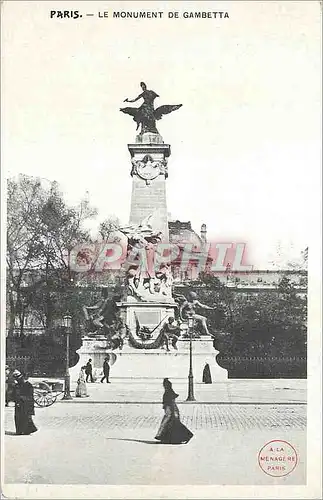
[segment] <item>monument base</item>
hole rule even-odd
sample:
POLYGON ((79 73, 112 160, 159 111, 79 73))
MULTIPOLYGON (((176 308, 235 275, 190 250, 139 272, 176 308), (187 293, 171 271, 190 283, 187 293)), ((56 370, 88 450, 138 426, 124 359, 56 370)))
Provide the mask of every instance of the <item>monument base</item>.
POLYGON ((136 331, 137 323, 137 319, 141 325, 152 329, 156 328, 154 332, 154 338, 157 337, 163 325, 169 317, 174 317, 174 311, 177 306, 175 302, 161 302, 160 300, 155 302, 147 302, 131 301, 132 297, 128 297, 128 301, 117 303, 117 304, 120 309, 121 317, 133 333, 136 331))
MULTIPOLYGON (((162 379, 166 377, 172 379, 185 379, 188 377, 189 363, 189 340, 179 339, 177 352, 171 346, 169 352, 164 348, 148 350, 141 350, 125 345, 122 350, 117 350, 113 351, 117 358, 111 369, 110 374, 111 378, 115 377, 120 378, 133 378, 162 379)), ((193 365, 193 370, 196 380, 202 380, 202 374, 205 363, 209 363, 213 382, 227 380, 228 376, 227 371, 219 366, 216 361, 216 355, 219 353, 213 347, 212 339, 207 338, 203 339, 197 339, 192 341, 193 365)), ((70 370, 71 379, 73 383, 77 380, 81 367, 85 365, 90 358, 92 359, 93 371, 95 377, 100 377, 101 374, 104 357, 112 351, 106 348, 106 342, 102 340, 84 340, 81 348, 77 351, 80 357, 78 364, 70 370)))

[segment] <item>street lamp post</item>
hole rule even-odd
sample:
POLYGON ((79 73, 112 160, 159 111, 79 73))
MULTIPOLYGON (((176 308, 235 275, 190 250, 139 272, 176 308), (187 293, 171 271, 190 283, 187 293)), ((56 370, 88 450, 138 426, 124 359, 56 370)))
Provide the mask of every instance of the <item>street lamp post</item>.
POLYGON ((63 317, 63 326, 65 330, 66 336, 66 360, 65 381, 65 386, 63 400, 69 400, 73 399, 70 393, 70 384, 69 363, 69 342, 70 336, 71 320, 72 320, 71 316, 67 315, 63 317))
POLYGON ((188 396, 186 400, 187 401, 196 401, 194 395, 194 378, 193 374, 192 357, 192 337, 194 325, 194 318, 190 315, 188 318, 188 327, 190 339, 189 361, 189 365, 188 386, 188 396))

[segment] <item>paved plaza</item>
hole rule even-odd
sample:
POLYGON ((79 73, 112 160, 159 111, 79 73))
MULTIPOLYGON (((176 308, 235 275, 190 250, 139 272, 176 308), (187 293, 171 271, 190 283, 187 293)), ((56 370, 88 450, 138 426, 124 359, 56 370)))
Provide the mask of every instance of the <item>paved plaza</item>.
MULTIPOLYGON (((260 380, 234 379, 223 381, 217 381, 210 384, 204 384, 196 380, 194 384, 195 397, 198 403, 259 403, 263 404, 274 403, 280 404, 285 403, 304 404, 307 400, 306 380, 298 379, 280 379, 260 380)), ((85 399, 73 399, 71 404, 92 402, 97 403, 103 402, 116 403, 160 403, 163 391, 162 379, 145 379, 115 378, 110 376, 111 384, 97 382, 87 384, 89 397, 85 399)), ((185 401, 188 391, 188 379, 172 379, 174 389, 179 395, 178 401, 185 401)), ((72 383, 72 395, 77 384, 72 383)))
MULTIPOLYGON (((126 392, 132 389, 133 399, 139 399, 146 384, 146 401, 132 402, 104 402, 104 398, 123 394, 119 382, 108 384, 88 384, 90 398, 68 402, 60 401, 50 407, 36 409, 35 422, 40 431, 30 436, 14 436, 14 406, 5 409, 5 483, 47 484, 100 484, 107 485, 134 484, 166 485, 205 484, 226 484, 230 485, 249 484, 304 484, 306 469, 306 405, 300 401, 304 396, 305 384, 288 382, 290 388, 285 390, 285 400, 281 397, 279 402, 247 403, 217 402, 179 403, 181 419, 194 433, 194 437, 187 445, 163 445, 153 440, 162 417, 160 384, 141 381, 129 382, 126 392), (274 439, 286 440, 296 448, 299 461, 294 471, 286 477, 270 477, 261 470, 258 464, 258 454, 263 445, 274 439), (288 402, 288 398, 299 400, 296 402, 288 402), (98 404, 93 404, 95 394, 98 404)), ((209 399, 217 384, 208 387, 196 385, 196 395, 201 395, 207 390, 209 399)), ((174 387, 180 394, 181 402, 185 397, 185 384, 174 381, 174 387)), ((237 381, 236 386, 244 387, 251 381, 237 381)), ((282 397, 284 392, 282 387, 277 391, 282 397)), ((253 387, 259 391, 259 380, 253 387)), ((273 381, 279 384, 287 381, 273 381)))

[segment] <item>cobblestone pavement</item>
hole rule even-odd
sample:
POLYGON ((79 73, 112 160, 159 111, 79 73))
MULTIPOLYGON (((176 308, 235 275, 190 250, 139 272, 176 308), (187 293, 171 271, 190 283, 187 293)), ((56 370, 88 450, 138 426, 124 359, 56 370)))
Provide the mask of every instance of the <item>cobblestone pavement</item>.
POLYGON ((5 482, 10 483, 51 484, 143 484, 160 485, 179 484, 304 484, 305 479, 306 435, 306 405, 209 405, 189 403, 179 405, 182 420, 195 434, 188 445, 160 445, 153 439, 163 414, 160 404, 72 404, 56 403, 50 408, 36 409, 35 422, 40 431, 31 436, 15 436, 13 419, 14 413, 13 405, 5 409, 5 482), (260 470, 257 459, 259 451, 265 443, 274 439, 287 440, 297 449, 299 462, 294 472, 284 478, 270 477, 260 470))
MULTIPOLYGON (((252 429, 275 429, 284 428, 305 429, 306 425, 306 405, 278 405, 210 405, 189 403, 179 405, 181 419, 185 425, 196 430, 201 429, 243 430, 252 429)), ((85 404, 80 405, 60 404, 55 403, 52 407, 36 410, 36 419, 40 427, 44 426, 48 429, 54 429, 63 426, 66 430, 70 429, 76 431, 77 429, 96 432, 101 428, 114 429, 153 429, 158 426, 163 413, 161 405, 149 404, 103 404, 99 405, 85 404)), ((6 411, 6 418, 8 426, 12 428, 13 408, 6 411)))

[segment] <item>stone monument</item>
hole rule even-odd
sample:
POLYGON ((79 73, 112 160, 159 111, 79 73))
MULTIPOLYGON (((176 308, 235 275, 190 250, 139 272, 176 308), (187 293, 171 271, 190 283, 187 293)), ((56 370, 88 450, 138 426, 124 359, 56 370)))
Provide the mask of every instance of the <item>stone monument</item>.
MULTIPOLYGON (((183 302, 181 307, 174 301, 172 287, 173 281, 170 263, 164 263, 156 266, 156 252, 158 244, 169 242, 166 196, 166 186, 168 175, 168 162, 171 152, 170 144, 165 144, 155 124, 162 116, 180 108, 182 104, 174 105, 164 105, 154 109, 154 101, 158 96, 153 90, 148 90, 146 84, 141 82, 142 93, 132 100, 125 99, 125 102, 134 102, 143 98, 143 102, 139 108, 128 107, 119 109, 124 113, 129 114, 140 129, 134 143, 128 144, 131 162, 132 192, 129 225, 119 228, 120 232, 127 237, 127 258, 124 264, 126 276, 126 285, 123 297, 117 304, 121 323, 125 328, 127 338, 113 346, 118 358, 113 368, 113 376, 130 377, 170 377, 187 378, 189 343, 177 326, 179 341, 176 337, 176 329, 172 325, 176 310, 183 313, 180 323, 185 331, 185 310, 190 311, 202 327, 202 335, 194 339, 194 347, 197 369, 201 374, 205 363, 209 361, 215 379, 227 379, 225 371, 216 364, 212 339, 206 325, 206 318, 195 313, 195 305, 209 309, 211 308, 199 303, 194 296, 183 302), (170 336, 165 335, 168 329, 170 336)), ((81 364, 89 358, 102 360, 107 351, 102 339, 97 334, 95 340, 86 339, 79 352, 81 364)), ((100 332, 104 331, 104 297, 98 305, 88 307, 88 311, 97 310, 93 323, 98 326, 100 332)))
MULTIPOLYGON (((128 228, 121 228, 129 238, 130 244, 130 251, 139 245, 146 253, 148 270, 132 269, 132 276, 128 273, 128 292, 126 297, 119 305, 122 315, 132 334, 138 330, 138 324, 153 330, 154 340, 158 337, 164 324, 170 316, 174 316, 174 311, 176 304, 172 296, 172 278, 170 268, 165 265, 161 269, 154 268, 154 259, 156 255, 156 244, 169 242, 166 196, 166 182, 168 175, 168 159, 171 153, 169 144, 165 144, 162 137, 156 127, 156 122, 165 114, 178 109, 181 105, 167 105, 154 109, 154 99, 159 96, 152 90, 148 90, 146 84, 141 82, 142 93, 136 98, 132 100, 126 99, 125 102, 134 102, 139 99, 143 99, 142 105, 137 108, 121 108, 121 112, 132 115, 137 124, 137 129, 142 126, 134 144, 128 144, 131 160, 132 191, 130 215, 128 228), (151 254, 151 262, 148 261, 151 254)), ((146 344, 147 348, 156 344, 152 342, 146 344)))

